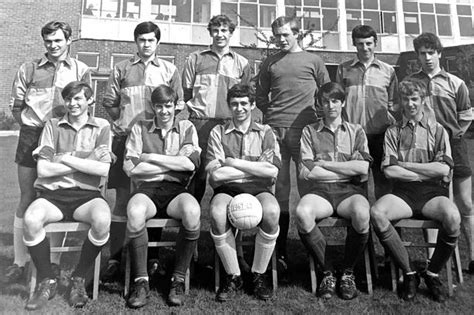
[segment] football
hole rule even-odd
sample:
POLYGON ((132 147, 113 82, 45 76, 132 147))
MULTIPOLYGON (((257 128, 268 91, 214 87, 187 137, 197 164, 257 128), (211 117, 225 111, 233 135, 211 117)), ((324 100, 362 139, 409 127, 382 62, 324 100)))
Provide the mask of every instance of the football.
POLYGON ((228 218, 231 224, 236 228, 240 230, 245 230, 254 228, 260 223, 263 214, 261 205, 257 198, 250 194, 246 193, 242 193, 234 197, 228 206, 227 212, 228 218))

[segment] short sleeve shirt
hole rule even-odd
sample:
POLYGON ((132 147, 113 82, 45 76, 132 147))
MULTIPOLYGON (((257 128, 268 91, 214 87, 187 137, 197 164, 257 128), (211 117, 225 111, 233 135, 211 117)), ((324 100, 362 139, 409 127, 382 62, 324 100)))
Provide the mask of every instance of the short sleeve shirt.
MULTIPOLYGON (((195 170, 199 167, 201 150, 198 145, 198 140, 197 133, 194 126, 190 121, 186 120, 175 121, 172 128, 162 136, 162 131, 157 125, 154 120, 144 120, 136 123, 132 128, 126 143, 125 157, 123 169, 127 172, 131 171, 134 167, 140 163, 140 155, 143 153, 153 153, 171 156, 187 156, 195 166, 195 170)), ((168 181, 181 183, 185 186, 193 172, 173 171, 171 170, 164 173, 155 175, 135 175, 131 177, 133 181, 139 185, 144 182, 151 182, 168 181)))
MULTIPOLYGON (((54 118, 48 121, 45 126, 39 141, 39 146, 33 151, 33 156, 38 159, 45 159, 53 163, 60 155, 69 154, 81 158, 87 158, 98 146, 105 145, 111 150, 111 134, 109 122, 105 119, 93 117, 89 117, 87 123, 77 130, 69 123, 66 116, 60 119, 54 118)), ((33 186, 39 190, 52 190, 74 188, 78 188, 86 190, 95 190, 100 191, 100 187, 104 184, 104 179, 100 176, 92 175, 80 172, 73 172, 75 173, 65 175, 45 178, 37 178, 33 186)), ((107 154, 100 162, 111 163, 111 156, 107 154)))

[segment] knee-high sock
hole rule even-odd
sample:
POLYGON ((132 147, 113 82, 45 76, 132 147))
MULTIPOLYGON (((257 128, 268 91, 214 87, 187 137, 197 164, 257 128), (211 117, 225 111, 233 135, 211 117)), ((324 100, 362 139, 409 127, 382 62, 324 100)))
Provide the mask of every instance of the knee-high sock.
POLYGON ((348 270, 353 271, 354 267, 362 255, 364 251, 368 241, 369 233, 357 233, 352 226, 348 227, 345 245, 345 252, 343 265, 344 269, 348 270))
POLYGON ((200 230, 199 226, 196 230, 188 230, 183 227, 181 227, 178 235, 176 247, 175 264, 173 275, 174 278, 178 278, 184 280, 186 272, 190 265, 200 234, 200 230))
MULTIPOLYGON (((149 228, 148 230, 147 228, 148 237, 150 242, 158 242, 161 240, 162 232, 163 228, 149 228)), ((159 247, 148 247, 148 259, 158 259, 159 257, 159 247)))
POLYGON ((94 261, 99 254, 103 246, 105 245, 109 238, 109 233, 103 240, 98 240, 94 238, 90 229, 87 236, 87 237, 84 241, 81 251, 80 258, 75 270, 72 275, 80 277, 85 278, 88 270, 94 265, 94 261))
POLYGON ((438 235, 437 243, 435 249, 429 265, 428 270, 433 273, 439 273, 444 266, 451 255, 456 245, 457 241, 458 235, 451 236, 446 234, 445 230, 440 228, 438 235))
POLYGON ((322 233, 316 223, 313 228, 309 233, 305 233, 299 232, 300 237, 304 245, 309 252, 315 260, 318 265, 324 270, 322 271, 332 270, 332 266, 330 264, 328 259, 326 259, 325 251, 326 249, 326 241, 322 233))
POLYGON ((31 241, 24 240, 25 245, 26 245, 30 253, 31 258, 37 269, 37 277, 39 283, 44 279, 55 279, 54 273, 51 267, 50 254, 50 245, 49 240, 46 236, 45 230, 43 229, 41 234, 35 239, 31 241))
POLYGON ((461 228, 464 235, 466 239, 468 247, 470 261, 474 261, 474 215, 461 215, 461 228))
POLYGON ((394 260, 398 267, 402 269, 405 274, 411 272, 412 270, 410 265, 410 261, 407 250, 403 244, 401 239, 394 227, 390 224, 386 231, 378 231, 376 228, 375 231, 380 241, 386 250, 394 260))
POLYGON ((212 229, 210 233, 215 245, 217 252, 227 274, 230 275, 240 275, 241 273, 238 262, 236 248, 235 236, 231 229, 230 229, 221 235, 217 235, 213 234, 212 229))
POLYGON ((110 256, 109 260, 120 262, 122 257, 122 249, 124 245, 125 236, 126 230, 126 222, 116 222, 112 221, 110 227, 110 256))
POLYGON ((28 250, 23 241, 23 218, 20 218, 15 215, 14 220, 13 240, 14 254, 14 263, 21 267, 24 267, 26 263, 29 259, 28 250))
POLYGON ((132 274, 135 279, 142 277, 146 278, 148 277, 147 270, 147 257, 148 239, 148 235, 145 227, 143 229, 137 232, 133 233, 129 231, 129 249, 131 260, 131 268, 132 274))
POLYGON ((251 271, 257 273, 261 273, 259 274, 265 273, 266 269, 274 251, 277 238, 279 234, 279 229, 276 233, 272 234, 265 233, 261 228, 259 228, 256 237, 255 242, 255 246, 254 257, 252 266, 251 271))

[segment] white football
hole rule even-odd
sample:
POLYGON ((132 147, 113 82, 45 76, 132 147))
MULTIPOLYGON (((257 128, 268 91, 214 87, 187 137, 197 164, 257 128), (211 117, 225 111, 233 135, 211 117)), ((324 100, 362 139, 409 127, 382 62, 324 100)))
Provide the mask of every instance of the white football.
POLYGON ((254 228, 260 223, 263 214, 262 207, 260 203, 257 198, 250 194, 246 193, 242 193, 234 197, 228 206, 227 211, 228 218, 231 224, 236 228, 240 230, 245 230, 254 228))

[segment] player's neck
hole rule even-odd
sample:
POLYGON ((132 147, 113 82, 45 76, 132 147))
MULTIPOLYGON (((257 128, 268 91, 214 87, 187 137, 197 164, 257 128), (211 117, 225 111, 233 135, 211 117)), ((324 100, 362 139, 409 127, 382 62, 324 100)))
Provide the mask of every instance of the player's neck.
POLYGON ((149 63, 153 60, 155 59, 156 55, 157 54, 152 54, 151 56, 147 57, 140 56, 141 61, 146 65, 148 65, 148 63, 149 63))
POLYGON ((157 126, 162 132, 162 136, 163 136, 171 129, 172 129, 174 123, 174 119, 169 121, 164 122, 157 120, 157 126))
POLYGON ((57 66, 59 64, 63 61, 67 59, 68 55, 68 52, 67 51, 61 55, 57 57, 54 57, 48 54, 46 54, 48 60, 57 66))
POLYGON ((246 133, 250 126, 251 122, 251 118, 250 118, 243 121, 237 121, 234 119, 233 121, 235 128, 243 133, 246 133))
POLYGON ((69 113, 67 118, 70 125, 74 127, 77 131, 79 129, 86 124, 89 118, 88 111, 85 111, 84 113, 78 116, 71 116, 69 113))
POLYGON ((360 63, 362 63, 366 68, 374 61, 375 57, 373 54, 370 58, 366 59, 362 59, 358 57, 360 63))
POLYGON ((337 116, 339 117, 332 119, 334 118, 324 118, 324 125, 332 131, 334 132, 342 123, 342 119, 341 116, 337 116))
POLYGON ((224 47, 217 47, 213 45, 212 44, 211 49, 212 51, 220 57, 221 57, 229 53, 230 49, 228 45, 224 47))
POLYGON ((426 71, 424 68, 423 71, 431 78, 433 77, 441 71, 441 67, 438 67, 430 71, 426 71))

